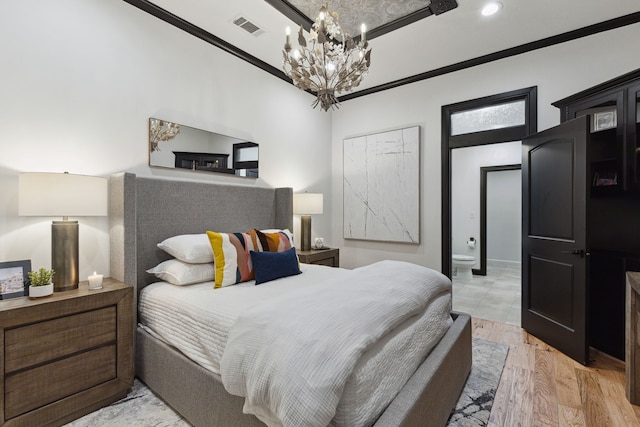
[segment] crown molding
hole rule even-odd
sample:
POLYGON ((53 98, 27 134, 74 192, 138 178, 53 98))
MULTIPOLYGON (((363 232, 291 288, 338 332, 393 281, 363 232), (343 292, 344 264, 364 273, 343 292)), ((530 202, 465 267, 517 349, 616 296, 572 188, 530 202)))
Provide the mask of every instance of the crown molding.
MULTIPOLYGON (((640 22, 640 11, 630 14, 539 40, 453 64, 362 90, 339 96, 338 100, 342 102, 391 89, 484 64, 574 40, 584 37, 634 24, 640 22)), ((253 65, 286 82, 293 84, 283 71, 257 58, 195 25, 161 8, 147 0, 122 0, 129 4, 214 46, 253 65)), ((274 3, 287 3, 281 0, 264 0, 280 10, 274 3)), ((389 30, 390 31, 405 25, 390 23, 389 25, 399 25, 389 30)), ((415 20, 422 19, 414 16, 415 20)), ((433 13, 429 11, 429 16, 433 13)))

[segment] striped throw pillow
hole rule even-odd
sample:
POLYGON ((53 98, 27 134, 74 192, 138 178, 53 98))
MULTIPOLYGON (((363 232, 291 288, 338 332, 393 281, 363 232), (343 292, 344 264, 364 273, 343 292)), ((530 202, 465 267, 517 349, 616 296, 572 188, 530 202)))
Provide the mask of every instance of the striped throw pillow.
POLYGON ((291 248, 291 242, 285 232, 265 233, 254 229, 243 233, 223 233, 208 231, 206 233, 210 241, 214 256, 215 272, 215 289, 255 279, 250 251, 261 252, 280 252, 291 248))

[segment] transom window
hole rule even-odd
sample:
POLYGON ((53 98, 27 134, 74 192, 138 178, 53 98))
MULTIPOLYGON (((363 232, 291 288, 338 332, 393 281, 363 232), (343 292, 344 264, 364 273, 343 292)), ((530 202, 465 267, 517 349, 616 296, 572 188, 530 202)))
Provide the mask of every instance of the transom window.
POLYGON ((524 99, 518 101, 494 105, 463 111, 456 112, 451 115, 451 134, 452 136, 470 133, 524 125, 526 118, 526 107, 524 99))

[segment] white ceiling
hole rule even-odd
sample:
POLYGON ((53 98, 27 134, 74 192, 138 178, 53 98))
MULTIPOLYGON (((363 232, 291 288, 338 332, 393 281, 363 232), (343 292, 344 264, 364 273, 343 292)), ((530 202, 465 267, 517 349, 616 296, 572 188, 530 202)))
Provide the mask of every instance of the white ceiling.
MULTIPOLYGON (((504 6, 498 14, 490 17, 481 16, 480 9, 489 0, 457 0, 459 7, 440 15, 434 15, 371 40, 372 58, 370 70, 357 90, 372 87, 527 43, 640 11, 640 0, 502 0, 504 6)), ((282 69, 282 51, 285 27, 290 26, 294 35, 297 25, 263 0, 150 0, 156 5, 184 19, 278 69, 282 69), (237 16, 244 16, 263 29, 264 33, 257 38, 232 23, 237 16)), ((347 12, 338 10, 339 14, 347 12)))

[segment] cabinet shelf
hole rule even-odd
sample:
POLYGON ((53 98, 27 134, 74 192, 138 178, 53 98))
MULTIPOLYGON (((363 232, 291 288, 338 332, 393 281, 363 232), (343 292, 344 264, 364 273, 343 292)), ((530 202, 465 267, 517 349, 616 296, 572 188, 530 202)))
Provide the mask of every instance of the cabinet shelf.
POLYGON ((619 178, 620 174, 617 159, 613 158, 594 162, 591 163, 591 177, 592 195, 601 195, 612 194, 620 192, 622 188, 621 187, 619 178))

